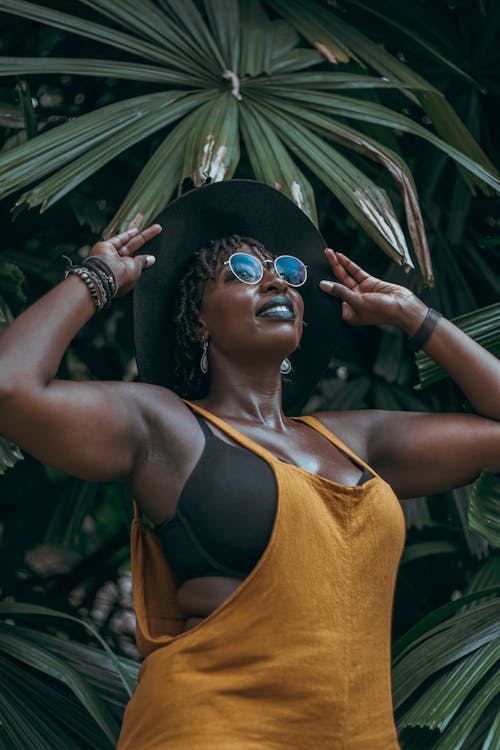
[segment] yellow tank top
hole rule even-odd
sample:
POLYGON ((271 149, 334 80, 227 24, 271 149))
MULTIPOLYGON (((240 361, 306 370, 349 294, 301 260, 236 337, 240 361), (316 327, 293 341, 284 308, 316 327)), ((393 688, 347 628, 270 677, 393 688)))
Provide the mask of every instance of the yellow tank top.
POLYGON ((326 428, 312 417, 300 418, 375 475, 365 484, 351 488, 283 462, 206 410, 190 405, 239 444, 263 458, 272 468, 277 485, 278 506, 271 538, 258 564, 230 597, 194 629, 183 632, 184 619, 176 604, 176 583, 155 535, 143 523, 137 511, 132 530, 132 571, 138 647, 145 659, 140 668, 137 688, 126 710, 117 750, 395 750, 399 749, 393 718, 390 671, 390 628, 395 577, 404 542, 405 525, 400 505, 391 488, 326 428))

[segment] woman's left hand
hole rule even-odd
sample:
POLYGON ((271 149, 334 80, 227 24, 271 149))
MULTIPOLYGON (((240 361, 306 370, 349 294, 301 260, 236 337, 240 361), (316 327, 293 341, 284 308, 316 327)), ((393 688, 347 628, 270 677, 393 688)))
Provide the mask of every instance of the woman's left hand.
POLYGON ((400 326, 412 335, 424 318, 428 307, 405 287, 380 280, 370 275, 344 255, 327 247, 325 254, 337 281, 323 280, 319 283, 321 289, 342 301, 342 317, 345 322, 353 326, 387 324, 400 326))

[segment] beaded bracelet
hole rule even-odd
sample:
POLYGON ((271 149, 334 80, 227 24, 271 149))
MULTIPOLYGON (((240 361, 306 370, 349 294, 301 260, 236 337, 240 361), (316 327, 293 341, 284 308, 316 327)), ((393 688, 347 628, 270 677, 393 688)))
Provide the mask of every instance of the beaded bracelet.
POLYGON ((71 275, 76 275, 84 282, 98 311, 108 307, 111 303, 112 298, 116 295, 118 284, 115 275, 103 260, 91 255, 92 261, 88 258, 80 265, 74 265, 69 257, 61 256, 67 260, 67 267, 64 278, 66 278, 71 275))
POLYGON ((115 275, 104 259, 98 256, 88 256, 83 264, 86 267, 92 267, 101 272, 103 281, 111 298, 115 297, 118 290, 118 283, 115 275))
POLYGON ((408 339, 407 344, 412 351, 417 351, 423 348, 423 347, 427 342, 442 316, 439 312, 429 307, 422 323, 413 336, 408 339))

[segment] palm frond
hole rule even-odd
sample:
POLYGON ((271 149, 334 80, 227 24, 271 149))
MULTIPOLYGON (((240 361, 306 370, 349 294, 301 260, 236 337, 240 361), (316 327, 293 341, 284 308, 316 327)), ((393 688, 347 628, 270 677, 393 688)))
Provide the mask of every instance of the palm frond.
POLYGON ((468 513, 468 523, 471 530, 486 538, 490 543, 496 547, 500 547, 500 479, 485 468, 473 486, 468 513))
MULTIPOLYGON (((500 302, 451 319, 453 323, 494 355, 500 358, 500 302)), ((423 352, 419 352, 416 357, 416 361, 419 377, 419 388, 425 388, 449 376, 442 368, 423 352)))
MULTIPOLYGON (((48 678, 44 668, 44 658, 37 664, 29 666, 12 655, 7 656, 2 653, 0 657, 0 711, 2 718, 0 729, 0 746, 15 750, 27 746, 43 750, 65 750, 69 747, 87 748, 91 750, 107 750, 115 745, 116 737, 111 741, 91 718, 83 702, 58 679, 48 678)), ((0 626, 0 638, 5 627, 16 634, 22 649, 29 650, 33 647, 37 654, 43 653, 70 667, 107 708, 116 721, 115 730, 121 720, 129 695, 106 653, 93 647, 15 624, 0 626)), ((122 670, 128 674, 131 685, 135 684, 139 665, 128 659, 116 657, 122 670)))
POLYGON ((418 13, 413 6, 385 2, 384 9, 356 0, 346 0, 347 5, 352 5, 378 18, 404 36, 410 39, 463 80, 479 89, 479 83, 468 73, 453 60, 445 55, 438 46, 434 45, 424 33, 429 30, 429 19, 418 13), (406 15, 406 22, 402 22, 397 16, 398 10, 401 15, 406 15))
POLYGON ((117 61, 103 59, 42 57, 38 58, 22 57, 0 57, 0 76, 37 75, 58 73, 63 74, 82 75, 140 81, 170 85, 201 87, 206 85, 206 78, 192 75, 185 71, 178 71, 163 67, 116 60, 117 61))
MULTIPOLYGON (((449 602, 437 608, 425 616, 406 633, 397 639, 393 647, 393 664, 397 664, 421 644, 425 643, 429 635, 434 632, 440 632, 448 627, 445 623, 447 619, 453 617, 457 612, 461 613, 465 610, 466 606, 474 602, 480 606, 484 606, 479 600, 485 602, 492 597, 498 598, 500 591, 500 582, 495 585, 473 591, 464 595, 458 599, 449 602)), ((401 703, 406 698, 402 697, 401 703)))
POLYGON ((491 640, 483 649, 478 649, 468 656, 460 661, 451 669, 437 679, 433 683, 411 707, 402 714, 398 722, 399 726, 417 726, 438 729, 441 733, 447 728, 469 695, 498 661, 500 657, 500 643, 491 640))
POLYGON ((130 697, 134 684, 126 670, 124 670, 119 660, 93 626, 86 622, 68 614, 37 605, 27 604, 19 602, 10 602, 5 600, 0 602, 0 617, 31 616, 54 617, 76 623, 84 627, 101 645, 123 683, 125 689, 130 697))
POLYGON ((254 108, 278 133, 280 137, 305 165, 314 172, 337 197, 356 220, 382 249, 397 262, 408 267, 413 267, 404 236, 391 203, 384 190, 378 187, 365 175, 337 151, 311 131, 289 117, 285 117, 278 109, 270 106, 263 107, 258 100, 252 97, 251 101, 254 108))
POLYGON ((420 209, 416 187, 411 173, 407 165, 395 152, 361 132, 330 118, 311 111, 304 107, 279 100, 261 97, 262 100, 281 110, 287 115, 312 127, 315 132, 365 156, 383 165, 389 172, 395 181, 402 194, 406 214, 407 224, 415 253, 426 284, 430 286, 433 284, 433 275, 432 264, 423 220, 420 209))
POLYGON ((272 128, 261 118, 256 115, 249 103, 245 102, 241 107, 241 124, 242 134, 253 171, 257 178, 279 189, 305 211, 312 221, 317 224, 317 216, 314 193, 310 184, 299 168, 291 158, 288 152, 272 128))
POLYGON ((480 559, 485 557, 489 554, 490 548, 488 541, 482 536, 474 532, 470 527, 468 519, 469 508, 473 485, 469 484, 451 490, 446 494, 450 499, 452 512, 462 533, 470 555, 480 559))
POLYGON ((182 96, 182 92, 170 93, 152 94, 114 103, 61 125, 14 149, 0 154, 0 199, 72 161, 106 139, 126 129, 145 115, 153 111, 160 111, 165 107, 175 102, 182 96))
POLYGON ((489 592, 483 592, 483 602, 473 609, 457 612, 454 616, 429 630, 420 627, 421 635, 413 641, 406 639, 407 647, 394 659, 393 672, 393 693, 399 727, 417 726, 440 730, 444 733, 435 747, 451 749, 461 747, 480 715, 494 698, 496 678, 494 667, 500 655, 500 646, 497 635, 500 599, 485 601, 489 592), (424 688, 413 704, 413 696, 420 687, 424 688))
POLYGON ((208 179, 218 181, 232 178, 240 157, 238 121, 239 117, 237 101, 230 91, 221 94, 197 110, 197 117, 192 119, 192 125, 191 132, 185 144, 182 177, 190 177, 196 186, 203 184, 208 179))
POLYGON ((197 111, 186 116, 168 135, 156 150, 141 171, 121 205, 104 231, 104 236, 109 237, 132 226, 143 227, 148 225, 166 206, 181 181, 184 145, 191 131, 193 120, 197 120, 197 111))
POLYGON ((337 117, 346 117, 413 134, 422 138, 441 150, 476 177, 496 190, 500 192, 500 176, 493 165, 485 166, 450 144, 449 140, 445 141, 409 118, 382 105, 370 102, 363 101, 342 95, 320 94, 295 89, 279 88, 269 85, 266 93, 271 93, 276 97, 291 100, 299 100, 301 104, 337 117))
POLYGON ((81 675, 61 659, 32 643, 27 643, 25 638, 16 633, 16 629, 11 626, 0 623, 0 650, 12 657, 21 661, 33 668, 42 670, 45 674, 66 684, 74 693, 107 737, 112 744, 118 738, 119 726, 104 703, 81 675))
POLYGON ((0 745, 3 750, 19 750, 27 747, 39 750, 66 750, 78 743, 79 750, 110 750, 115 745, 103 733, 77 698, 61 683, 55 680, 50 681, 43 672, 36 672, 17 660, 9 658, 2 653, 0 657, 0 745))
MULTIPOLYGON (((326 9, 309 0, 267 0, 268 4, 291 23, 333 64, 345 63, 352 59, 362 65, 365 63, 390 80, 411 86, 412 90, 402 88, 402 93, 414 101, 418 102, 441 137, 458 151, 466 155, 493 174, 496 169, 442 94, 436 89, 419 91, 419 87, 423 86, 428 89, 429 85, 424 79, 384 50, 380 45, 371 40, 330 9, 326 9)), ((471 187, 477 187, 486 192, 484 185, 473 173, 467 178, 471 187)))
MULTIPOLYGON (((293 89, 297 87, 306 91, 320 90, 329 91, 345 89, 349 90, 368 89, 397 89, 406 88, 410 90, 416 87, 404 86, 398 82, 371 75, 364 75, 359 73, 337 72, 318 70, 303 72, 300 69, 296 70, 293 62, 287 63, 286 58, 278 63, 279 70, 273 70, 273 75, 256 79, 248 79, 243 82, 244 88, 255 89, 275 88, 279 90, 283 88, 293 89)), ((429 89, 430 85, 421 84, 424 89, 429 89)), ((311 50, 293 50, 297 51, 306 51, 311 52, 311 50)), ((6 60, 5 65, 9 64, 6 60)))
POLYGON ((240 3, 240 12, 241 34, 239 64, 238 68, 240 77, 249 76, 254 77, 264 73, 269 74, 273 52, 273 24, 263 9, 259 0, 249 3, 240 3))
POLYGON ((435 540, 433 541, 416 543, 406 546, 402 556, 401 563, 405 564, 430 555, 441 554, 456 554, 461 551, 460 545, 452 541, 446 540, 435 540))
POLYGON ((240 41, 240 3, 236 0, 203 0, 212 34, 221 53, 225 68, 236 73, 239 69, 240 41))
MULTIPOLYGON (((161 45, 118 31, 110 26, 104 26, 85 19, 22 0, 0 0, 0 10, 55 27, 117 48, 122 52, 136 55, 175 69, 186 70, 193 75, 198 75, 208 81, 213 81, 214 75, 209 74, 210 68, 202 63, 202 56, 197 49, 193 50, 192 44, 186 45, 183 34, 171 24, 167 24, 163 18, 162 32, 166 35, 161 45)), ((156 16, 148 19, 144 13, 140 20, 141 32, 150 25, 154 29, 156 16)), ((121 6, 114 6, 117 13, 121 6)))
MULTIPOLYGON (((37 186, 22 194, 16 202, 16 207, 41 205, 41 212, 45 210, 112 159, 122 152, 142 139, 167 126, 210 98, 210 92, 200 92, 187 95, 181 98, 160 96, 148 113, 142 112, 140 117, 131 116, 128 127, 124 128, 118 124, 112 133, 103 130, 102 121, 96 134, 94 147, 90 148, 88 142, 86 152, 37 186)), ((59 150, 59 159, 68 162, 68 153, 64 154, 59 150)), ((79 151, 77 143, 72 139, 69 149, 79 151)), ((24 169, 25 165, 21 165, 20 169, 24 169)), ((13 180, 11 172, 8 176, 13 180)))

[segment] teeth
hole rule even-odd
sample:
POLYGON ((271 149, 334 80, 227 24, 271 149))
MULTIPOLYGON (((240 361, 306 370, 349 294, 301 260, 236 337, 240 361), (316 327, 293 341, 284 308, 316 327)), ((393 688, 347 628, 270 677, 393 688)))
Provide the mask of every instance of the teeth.
POLYGON ((265 314, 277 312, 291 312, 289 307, 285 305, 277 305, 272 307, 265 310, 263 314, 265 314))

